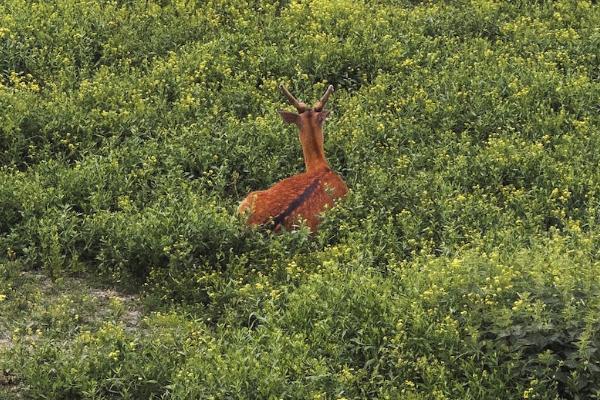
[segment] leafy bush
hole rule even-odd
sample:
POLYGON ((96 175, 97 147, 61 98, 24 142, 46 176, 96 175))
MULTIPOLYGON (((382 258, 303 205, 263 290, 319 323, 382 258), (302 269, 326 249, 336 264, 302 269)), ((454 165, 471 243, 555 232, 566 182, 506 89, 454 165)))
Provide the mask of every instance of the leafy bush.
MULTIPOLYGON (((12 371, 24 396, 60 398, 457 398, 600 398, 598 307, 600 165, 600 65, 598 61, 600 9, 589 1, 525 2, 461 1, 442 3, 403 1, 353 2, 345 1, 116 1, 94 4, 78 0, 39 2, 8 0, 0 4, 0 130, 0 311, 21 316, 0 321, 0 371, 12 371), (325 132, 328 160, 350 186, 351 194, 325 215, 321 230, 313 236, 304 230, 276 235, 246 227, 234 211, 242 197, 304 168, 296 131, 283 125, 275 110, 287 106, 276 88, 282 82, 303 100, 315 99, 329 83, 336 87, 325 132), (98 322, 76 319, 65 299, 43 297, 33 284, 20 292, 18 283, 32 272, 50 277, 59 288, 65 279, 102 280, 137 293, 146 303, 144 322, 132 327, 114 317, 98 322), (52 304, 60 311, 22 316, 21 311, 52 304), (26 317, 41 333, 27 333, 26 317)), ((94 303, 81 312, 94 313, 94 303)))

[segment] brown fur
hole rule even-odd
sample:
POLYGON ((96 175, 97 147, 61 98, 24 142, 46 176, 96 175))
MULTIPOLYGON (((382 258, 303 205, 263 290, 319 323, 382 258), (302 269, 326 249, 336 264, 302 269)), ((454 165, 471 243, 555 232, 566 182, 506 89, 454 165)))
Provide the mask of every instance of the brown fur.
MULTIPOLYGON (((247 223, 253 225, 263 225, 285 212, 293 201, 300 197, 313 182, 318 182, 314 191, 286 217, 282 224, 288 230, 304 220, 312 232, 316 231, 319 223, 319 214, 326 209, 334 205, 334 200, 344 196, 348 190, 346 185, 340 177, 328 168, 326 167, 313 171, 302 173, 283 180, 266 190, 252 192, 243 200, 238 209, 241 214, 249 213, 247 223)), ((273 228, 279 231, 281 224, 274 224, 273 228)))
POLYGON ((239 213, 248 215, 247 223, 253 225, 265 225, 271 222, 273 229, 277 231, 283 226, 289 230, 304 220, 311 231, 315 232, 318 227, 320 213, 334 205, 334 200, 346 195, 348 188, 342 179, 330 169, 324 155, 322 126, 329 112, 322 110, 323 104, 320 100, 314 109, 305 109, 299 114, 279 111, 285 122, 294 123, 300 128, 299 138, 302 145, 306 171, 283 180, 265 190, 252 192, 241 202, 238 209, 239 213))

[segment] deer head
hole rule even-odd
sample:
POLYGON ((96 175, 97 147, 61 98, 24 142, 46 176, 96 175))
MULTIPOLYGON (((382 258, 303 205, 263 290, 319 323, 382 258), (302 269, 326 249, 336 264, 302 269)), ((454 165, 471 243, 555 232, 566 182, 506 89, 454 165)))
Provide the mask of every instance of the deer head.
POLYGON ((334 89, 332 85, 329 86, 319 101, 316 102, 312 108, 294 97, 282 84, 280 88, 291 104, 297 109, 298 113, 278 110, 285 123, 293 123, 297 125, 300 131, 299 136, 302 146, 306 170, 309 171, 323 166, 328 167, 324 152, 324 147, 323 124, 329 113, 324 107, 334 89))

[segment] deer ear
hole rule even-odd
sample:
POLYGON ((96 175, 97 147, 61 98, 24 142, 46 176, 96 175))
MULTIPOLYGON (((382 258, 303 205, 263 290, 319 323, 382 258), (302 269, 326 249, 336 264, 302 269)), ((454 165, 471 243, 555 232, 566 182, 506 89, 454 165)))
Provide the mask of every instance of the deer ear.
POLYGON ((278 110, 278 111, 285 123, 293 123, 297 125, 299 124, 299 115, 296 113, 280 110, 278 110))
POLYGON ((319 125, 323 125, 330 112, 329 110, 324 110, 318 113, 318 119, 319 125))

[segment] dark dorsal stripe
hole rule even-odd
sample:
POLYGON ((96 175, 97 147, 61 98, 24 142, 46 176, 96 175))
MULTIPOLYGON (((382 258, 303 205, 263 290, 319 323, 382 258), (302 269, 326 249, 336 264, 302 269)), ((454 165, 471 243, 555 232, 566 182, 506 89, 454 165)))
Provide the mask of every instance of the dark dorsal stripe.
POLYGON ((314 180, 297 198, 295 198, 283 212, 274 217, 273 222, 273 229, 277 229, 286 219, 312 195, 319 185, 321 177, 314 180))
POLYGON ((295 198, 283 212, 279 214, 273 219, 274 229, 276 229, 299 207, 312 195, 317 188, 320 182, 320 178, 316 178, 297 198, 295 198))

